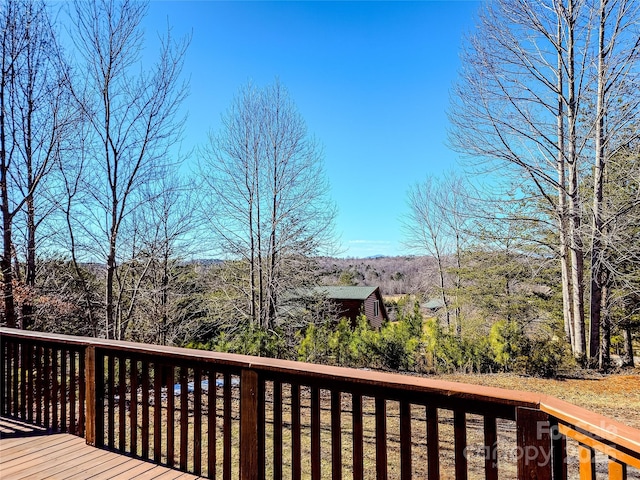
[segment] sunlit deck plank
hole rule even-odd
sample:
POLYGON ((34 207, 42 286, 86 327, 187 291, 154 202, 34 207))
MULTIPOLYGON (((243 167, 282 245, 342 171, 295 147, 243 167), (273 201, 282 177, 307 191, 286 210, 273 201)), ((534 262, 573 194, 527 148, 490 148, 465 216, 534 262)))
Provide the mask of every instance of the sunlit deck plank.
POLYGON ((49 479, 54 480, 84 480, 89 476, 95 480, 105 479, 128 480, 133 478, 144 479, 198 479, 199 477, 105 450, 98 449, 88 445, 83 438, 68 434, 48 432, 44 429, 11 419, 0 417, 0 478, 8 480, 32 479, 37 480, 49 479))

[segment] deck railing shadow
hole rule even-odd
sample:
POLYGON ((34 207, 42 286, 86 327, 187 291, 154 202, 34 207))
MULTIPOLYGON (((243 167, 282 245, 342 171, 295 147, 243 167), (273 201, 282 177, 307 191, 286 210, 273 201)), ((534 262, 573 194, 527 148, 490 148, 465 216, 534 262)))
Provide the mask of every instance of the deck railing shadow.
POLYGON ((65 431, 85 438, 89 444, 210 478, 277 479, 449 478, 592 479, 599 475, 612 479, 640 478, 640 431, 600 415, 544 395, 428 379, 420 377, 161 346, 33 332, 2 328, 0 334, 1 379, 0 414, 57 431, 65 431))

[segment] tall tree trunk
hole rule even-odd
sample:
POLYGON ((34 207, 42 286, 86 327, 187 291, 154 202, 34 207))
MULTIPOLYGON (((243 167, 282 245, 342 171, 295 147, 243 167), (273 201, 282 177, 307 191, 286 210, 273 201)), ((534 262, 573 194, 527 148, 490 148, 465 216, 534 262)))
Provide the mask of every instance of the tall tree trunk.
MULTIPOLYGON (((436 258, 438 267, 438 271, 440 288, 440 293, 443 303, 445 310, 446 320, 447 326, 450 330, 450 310, 448 300, 446 295, 445 286, 445 275, 443 263, 442 258, 440 251, 436 245, 435 249, 436 253, 436 258)), ((456 327, 456 333, 458 333, 457 330, 457 324, 456 327)))
MULTIPOLYGON (((36 269, 36 232, 35 209, 34 191, 36 182, 33 169, 34 163, 32 143, 32 122, 34 113, 33 84, 33 75, 32 66, 30 65, 27 73, 29 85, 27 93, 26 126, 24 147, 27 179, 27 195, 26 199, 27 229, 26 272, 25 279, 26 286, 31 290, 23 302, 21 309, 22 311, 22 327, 26 329, 31 327, 33 322, 33 314, 32 295, 35 287, 36 269)), ((31 50, 31 45, 28 38, 27 49, 31 50)), ((28 54, 29 61, 33 55, 28 54)))
POLYGON ((162 344, 167 346, 167 336, 169 321, 168 309, 169 293, 169 253, 168 248, 164 251, 163 260, 163 271, 161 285, 162 328, 162 344))
MULTIPOLYGON (((603 267, 601 259, 602 249, 602 232, 603 224, 602 213, 603 193, 606 163, 605 152, 605 65, 606 55, 605 36, 607 0, 600 0, 600 12, 598 52, 597 95, 595 135, 595 155, 593 197, 593 208, 591 262, 591 272, 590 319, 589 356, 591 360, 601 358, 599 350, 600 344, 600 329, 603 294, 603 267)), ((602 360, 599 365, 602 369, 602 360)))
POLYGON ((598 359, 599 369, 605 371, 609 369, 611 365, 611 359, 610 355, 611 349, 611 312, 609 302, 609 291, 608 282, 605 282, 601 290, 605 307, 602 313, 601 322, 602 331, 601 342, 598 359))
POLYGON ((577 358, 583 358, 586 353, 586 341, 584 315, 584 255, 580 230, 581 226, 579 184, 579 175, 577 145, 577 124, 578 108, 576 96, 576 85, 575 68, 576 64, 575 51, 575 36, 577 12, 575 10, 574 0, 569 0, 568 13, 568 39, 567 43, 568 55, 567 61, 568 67, 568 76, 567 81, 568 93, 567 117, 569 134, 568 139, 569 143, 568 147, 569 187, 568 199, 569 203, 569 228, 571 263, 572 302, 573 306, 575 343, 574 354, 577 358))
MULTIPOLYGON (((117 321, 117 312, 115 306, 116 300, 115 287, 117 263, 116 259, 118 230, 117 229, 117 216, 118 204, 116 194, 115 181, 112 185, 112 196, 109 243, 108 249, 107 262, 106 283, 105 288, 106 338, 119 339, 119 334, 121 327, 117 321)), ((117 161, 113 163, 117 165, 117 161)))
POLYGON ((558 100, 557 123, 558 151, 557 161, 558 183, 558 199, 557 216, 559 228, 559 252, 561 267, 561 274, 563 309, 564 328, 567 341, 571 346, 573 353, 575 349, 574 322, 571 294, 570 253, 568 246, 567 231, 567 214, 565 144, 564 86, 562 40, 563 36, 562 21, 562 16, 558 13, 557 34, 557 84, 558 100))
POLYGON ((455 312, 456 332, 460 337, 461 333, 461 324, 462 320, 461 318, 460 299, 459 297, 461 289, 461 283, 460 271, 462 263, 462 249, 460 236, 459 232, 456 232, 456 265, 457 269, 455 277, 455 287, 456 291, 455 298, 455 312))
POLYGON ((25 283, 29 290, 29 295, 23 302, 21 307, 23 328, 30 328, 33 324, 33 318, 34 308, 32 302, 32 294, 35 293, 36 279, 36 235, 35 212, 35 206, 33 196, 29 196, 26 203, 27 211, 27 246, 25 283))
POLYGON ((278 207, 279 176, 278 169, 278 146, 274 144, 273 153, 273 184, 271 212, 270 252, 269 280, 268 283, 269 287, 267 321, 264 326, 267 329, 271 328, 275 322, 276 312, 276 292, 277 288, 276 281, 277 276, 276 273, 278 252, 277 237, 278 207))
POLYGON ((260 196, 258 195, 256 202, 257 215, 256 222, 257 229, 256 233, 257 245, 258 291, 258 296, 257 300, 258 308, 258 314, 257 316, 258 322, 256 326, 262 325, 264 319, 265 305, 265 285, 262 244, 261 212, 260 203, 260 196))
POLYGON ((105 320, 105 331, 107 339, 116 338, 115 333, 117 331, 117 327, 115 323, 114 292, 115 270, 116 269, 114 248, 111 248, 107 260, 106 284, 105 287, 105 309, 106 313, 105 320))
POLYGON ((622 325, 623 340, 624 350, 623 348, 622 363, 622 367, 634 367, 634 360, 633 339, 631 323, 627 321, 622 325))
POLYGON ((12 243, 12 230, 11 219, 8 210, 4 205, 8 205, 8 198, 6 191, 5 182, 3 177, 2 182, 2 197, 3 203, 2 207, 3 221, 3 253, 1 263, 3 286, 4 308, 5 322, 8 327, 16 327, 17 323, 13 291, 13 273, 11 261, 12 243))
POLYGON ((7 179, 8 169, 6 143, 5 114, 5 97, 6 91, 5 86, 6 82, 4 64, 0 84, 0 189, 3 230, 3 252, 1 260, 1 266, 3 286, 3 293, 5 322, 8 327, 17 327, 13 289, 13 274, 11 262, 12 254, 12 216, 10 210, 8 191, 7 179))
MULTIPOLYGON (((11 227, 12 219, 10 213, 10 209, 8 195, 7 177, 8 169, 6 144, 5 111, 6 105, 5 100, 7 79, 5 76, 6 68, 4 56, 2 58, 2 76, 0 79, 0 189, 3 229, 3 252, 0 265, 2 274, 3 288, 3 297, 5 320, 6 325, 10 327, 15 327, 16 323, 14 299, 13 294, 11 256, 12 240, 11 227)), ((2 42, 6 42, 5 38, 2 42)))
MULTIPOLYGON (((250 294, 250 319, 252 324, 255 324, 257 320, 256 295, 256 241, 254 231, 253 204, 253 196, 250 192, 248 198, 249 199, 248 212, 249 235, 250 247, 249 257, 250 294)), ((249 183, 247 177, 247 184, 249 183)))

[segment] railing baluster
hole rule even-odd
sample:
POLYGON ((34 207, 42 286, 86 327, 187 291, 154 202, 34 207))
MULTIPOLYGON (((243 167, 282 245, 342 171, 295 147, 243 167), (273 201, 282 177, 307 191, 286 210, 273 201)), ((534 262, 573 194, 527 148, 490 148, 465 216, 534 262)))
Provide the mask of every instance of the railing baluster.
POLYGON ((223 378, 224 383, 223 390, 223 480, 231 480, 231 470, 232 440, 231 435, 232 431, 231 420, 232 422, 231 413, 232 402, 231 389, 231 376, 229 372, 225 372, 223 378))
POLYGON ((320 480, 321 476, 321 465, 322 461, 321 448, 320 400, 320 391, 316 386, 310 388, 311 404, 311 476, 312 480, 320 480))
POLYGON ((119 398, 118 407, 118 436, 119 450, 124 452, 126 449, 126 387, 127 365, 127 359, 123 354, 118 357, 118 394, 119 398))
POLYGON ((12 376, 14 384, 13 389, 13 408, 12 412, 14 416, 19 416, 19 369, 20 349, 20 345, 16 342, 13 347, 13 353, 14 357, 13 362, 13 376, 12 376))
POLYGON ((411 424, 411 405, 405 400, 400 401, 400 448, 401 460, 400 467, 402 480, 407 480, 411 479, 412 473, 412 454, 411 445, 412 441, 411 424))
POLYGON ((175 374, 174 367, 170 365, 166 366, 167 390, 167 464, 169 467, 173 467, 175 462, 175 386, 174 388, 175 380, 175 374))
POLYGON ((594 449, 585 445, 579 444, 578 448, 579 468, 579 472, 580 480, 596 480, 595 457, 595 453, 594 449))
POLYGON ((353 480, 363 480, 363 430, 362 403, 362 396, 358 393, 352 393, 352 412, 353 434, 353 480))
POLYGON ((27 348, 23 342, 20 349, 20 390, 19 413, 19 417, 24 420, 26 417, 26 382, 27 348))
POLYGON ((341 399, 342 395, 340 391, 332 390, 331 393, 331 432, 332 454, 332 480, 342 480, 342 442, 341 419, 341 409, 342 411, 341 399))
POLYGON ((42 362, 43 356, 43 348, 39 343, 36 348, 36 380, 36 424, 42 425, 42 405, 43 383, 43 366, 42 362))
POLYGON ((153 386, 154 390, 154 444, 153 448, 154 452, 154 462, 159 463, 161 462, 162 426, 162 366, 156 361, 153 368, 154 374, 153 386))
POLYGON ((109 448, 114 448, 115 442, 115 390, 114 386, 115 376, 115 359, 114 355, 109 354, 107 358, 107 382, 106 386, 108 410, 107 413, 107 444, 109 448))
POLYGON ((428 476, 429 480, 439 480, 440 476, 439 445, 439 424, 438 411, 436 407, 428 404, 426 407, 427 437, 427 449, 428 471, 428 476))
POLYGON ((489 415, 484 415, 484 442, 485 464, 485 476, 486 480, 498 480, 497 431, 497 420, 495 416, 489 415))
POLYGON ((6 402, 8 390, 8 383, 10 376, 7 369, 9 356, 8 351, 8 343, 4 337, 0 335, 0 368, 2 377, 0 384, 0 414, 7 414, 6 407, 6 402))
POLYGON ((8 415, 10 414, 9 403, 11 388, 11 360, 12 356, 11 351, 11 343, 5 336, 0 336, 1 354, 2 378, 1 407, 1 413, 8 415))
POLYGON ((85 373, 86 372, 85 365, 86 360, 85 356, 86 348, 79 351, 79 355, 78 370, 79 374, 78 395, 78 435, 84 437, 86 430, 86 383, 87 379, 85 373))
POLYGON ((207 442, 208 458, 207 456, 208 464, 207 474, 208 473, 208 478, 215 479, 216 475, 216 447, 217 410, 217 404, 216 400, 217 394, 217 383, 216 374, 213 370, 209 370, 208 375, 209 388, 208 393, 208 438, 207 442))
POLYGON ((200 476, 202 471, 202 451, 201 447, 202 433, 202 411, 201 407, 202 399, 202 371, 200 367, 196 367, 194 370, 194 440, 193 444, 194 452, 194 474, 200 476))
POLYGON ((43 421, 46 428, 51 428, 51 348, 45 347, 42 353, 44 357, 43 361, 44 365, 43 364, 44 400, 44 410, 43 421))
POLYGON ((34 418, 33 411, 33 392, 34 388, 33 373, 33 365, 34 347, 31 343, 27 343, 25 348, 26 358, 26 364, 23 364, 23 370, 26 375, 26 418, 28 422, 32 423, 34 418))
POLYGON ((566 480, 568 477, 566 436, 560 433, 557 419, 554 419, 550 424, 552 439, 552 462, 553 476, 554 480, 566 480))
POLYGON ((52 391, 51 397, 52 415, 52 419, 51 423, 52 429, 57 430, 59 429, 58 415, 59 395, 59 382, 58 378, 59 372, 58 365, 58 360, 59 350, 56 348, 52 348, 52 360, 51 364, 52 374, 52 391))
POLYGON ((608 465, 608 472, 609 480, 627 480, 627 465, 616 460, 610 457, 608 465))
POLYGON ((301 435, 300 386, 297 384, 291 384, 291 417, 292 429, 291 433, 292 437, 292 480, 301 480, 301 435))
POLYGON ((386 420, 387 416, 386 405, 386 400, 382 397, 376 397, 375 402, 375 416, 376 456, 376 470, 378 479, 387 479, 387 431, 386 420))
POLYGON ((77 435, 77 418, 76 395, 77 386, 76 367, 77 352, 74 350, 70 350, 69 353, 69 407, 69 429, 70 433, 77 435))
POLYGON ((60 425, 60 429, 63 433, 67 431, 67 357, 68 349, 61 349, 60 354, 60 425))
POLYGON ((465 456, 467 435, 466 428, 466 416, 464 411, 454 410, 454 439, 455 461, 455 470, 456 480, 466 480, 468 472, 466 454, 465 456))
POLYGON ((283 400, 282 391, 282 384, 279 380, 273 381, 273 466, 273 478, 276 479, 282 478, 283 474, 283 423, 282 419, 283 415, 283 408, 282 404, 283 400))
POLYGON ((142 443, 141 450, 141 455, 143 459, 148 460, 149 458, 149 388, 150 390, 149 381, 149 363, 147 359, 142 359, 142 395, 141 399, 142 403, 142 422, 141 429, 142 427, 141 436, 142 443))
POLYGON ((188 435, 188 368, 184 366, 180 368, 180 393, 181 391, 180 400, 180 457, 179 464, 181 470, 186 471, 187 467, 188 435))
POLYGON ((130 413, 129 417, 130 441, 130 452, 133 457, 138 457, 138 446, 137 427, 138 423, 137 419, 138 415, 138 399, 137 395, 138 385, 138 359, 133 355, 130 360, 130 413))

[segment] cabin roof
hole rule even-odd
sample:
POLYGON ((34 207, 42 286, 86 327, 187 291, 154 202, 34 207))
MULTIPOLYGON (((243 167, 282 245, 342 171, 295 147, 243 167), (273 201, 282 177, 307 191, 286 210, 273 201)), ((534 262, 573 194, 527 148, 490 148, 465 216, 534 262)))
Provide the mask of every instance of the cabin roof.
POLYGON ((339 300, 365 300, 379 288, 376 286, 322 286, 314 288, 314 291, 325 296, 330 299, 339 300))

